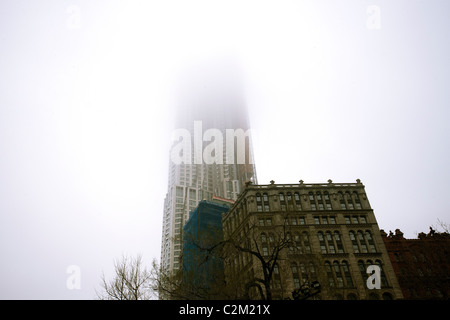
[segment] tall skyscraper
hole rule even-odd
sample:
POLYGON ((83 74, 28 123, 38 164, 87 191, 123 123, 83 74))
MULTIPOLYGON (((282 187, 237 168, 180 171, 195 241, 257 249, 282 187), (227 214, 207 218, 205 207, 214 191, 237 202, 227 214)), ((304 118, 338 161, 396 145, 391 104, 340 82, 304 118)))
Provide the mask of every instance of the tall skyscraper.
POLYGON ((236 199, 247 181, 257 183, 256 172, 253 162, 250 129, 241 74, 236 63, 230 59, 209 63, 196 64, 183 74, 179 82, 179 92, 175 114, 175 127, 170 155, 168 190, 165 198, 164 205, 161 253, 161 266, 170 271, 179 269, 182 249, 182 229, 189 216, 189 212, 195 208, 201 200, 211 200, 213 196, 229 199, 236 199))

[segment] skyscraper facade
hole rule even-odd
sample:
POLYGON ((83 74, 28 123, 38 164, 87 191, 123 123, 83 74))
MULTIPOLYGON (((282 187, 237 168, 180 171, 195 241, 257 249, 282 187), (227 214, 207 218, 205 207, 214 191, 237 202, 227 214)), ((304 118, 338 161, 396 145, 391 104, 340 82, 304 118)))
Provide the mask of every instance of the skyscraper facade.
POLYGON ((173 142, 170 151, 168 188, 164 203, 161 255, 161 266, 166 270, 172 271, 181 268, 180 260, 182 252, 182 229, 189 216, 189 212, 195 208, 201 200, 211 200, 214 196, 229 199, 236 199, 248 180, 257 183, 256 172, 252 155, 250 129, 241 76, 234 61, 222 61, 197 65, 188 70, 181 78, 179 84, 178 97, 175 113, 175 128, 173 132, 173 142))

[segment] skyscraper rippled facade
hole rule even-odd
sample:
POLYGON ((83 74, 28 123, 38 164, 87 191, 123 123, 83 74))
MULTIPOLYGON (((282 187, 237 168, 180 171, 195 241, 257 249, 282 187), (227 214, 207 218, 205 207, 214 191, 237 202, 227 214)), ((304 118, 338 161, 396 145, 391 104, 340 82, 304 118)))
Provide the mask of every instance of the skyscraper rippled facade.
POLYGON ((194 209, 200 200, 211 200, 216 197, 235 200, 248 181, 257 182, 256 172, 253 159, 248 111, 246 106, 242 74, 238 64, 232 58, 219 61, 206 62, 193 65, 180 77, 178 99, 176 103, 174 139, 170 151, 168 188, 164 203, 161 255, 161 267, 170 271, 179 269, 182 249, 182 234, 183 226, 189 218, 189 212, 194 209))

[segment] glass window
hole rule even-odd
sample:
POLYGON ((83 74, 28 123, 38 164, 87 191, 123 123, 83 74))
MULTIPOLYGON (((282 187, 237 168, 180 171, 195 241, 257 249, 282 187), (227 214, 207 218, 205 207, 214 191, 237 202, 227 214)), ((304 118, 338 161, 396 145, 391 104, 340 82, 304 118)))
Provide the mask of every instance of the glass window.
POLYGON ((327 252, 327 250, 323 234, 322 232, 318 232, 318 236, 321 252, 322 254, 326 254, 327 252))
POLYGON ((303 239, 303 245, 305 249, 306 254, 307 253, 311 253, 311 249, 309 239, 308 233, 306 231, 302 233, 303 239))
POLYGON ((340 204, 341 209, 345 210, 346 208, 345 200, 342 192, 340 192, 338 193, 340 204))
POLYGON ((336 252, 333 240, 331 233, 332 232, 326 232, 326 236, 328 247, 328 252, 333 254, 336 253, 336 252))
POLYGON ((347 191, 346 193, 347 203, 349 209, 354 209, 352 198, 350 192, 347 191))
POLYGON ((317 210, 315 201, 313 192, 309 192, 309 198, 310 202, 311 210, 317 210))
POLYGON ((355 200, 355 204, 357 209, 362 209, 361 203, 357 192, 355 191, 354 190, 353 195, 355 200))

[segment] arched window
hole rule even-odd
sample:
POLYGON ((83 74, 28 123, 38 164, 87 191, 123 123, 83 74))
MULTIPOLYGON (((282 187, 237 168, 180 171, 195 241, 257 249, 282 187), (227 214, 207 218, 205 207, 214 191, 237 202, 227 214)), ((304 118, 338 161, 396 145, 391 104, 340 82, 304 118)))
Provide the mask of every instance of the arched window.
POLYGON ((373 253, 377 252, 376 251, 376 248, 370 231, 368 230, 365 231, 365 236, 369 247, 369 251, 373 253))
POLYGON ((342 268, 344 273, 346 285, 348 287, 353 287, 353 283, 351 275, 349 268, 348 262, 344 260, 343 262, 342 260, 342 268))
POLYGON ((331 233, 332 232, 327 231, 325 235, 327 241, 328 247, 328 253, 336 253, 336 251, 333 240, 331 233))
POLYGON ((340 253, 344 253, 344 249, 341 238, 339 231, 334 231, 334 239, 336 243, 337 248, 337 252, 340 253))
POLYGON ((335 287, 335 282, 334 278, 333 273, 330 262, 326 261, 325 262, 325 268, 329 282, 329 286, 331 287, 335 287))
POLYGON ((358 263, 358 267, 360 271, 362 277, 364 281, 364 283, 367 281, 368 275, 366 272, 366 268, 365 264, 363 260, 359 260, 358 263))
POLYGON ((294 262, 292 262, 291 265, 291 269, 293 278, 294 286, 295 289, 299 289, 300 287, 300 278, 298 268, 296 263, 294 262))
POLYGON ((309 272, 312 278, 315 278, 315 267, 313 263, 311 261, 309 264, 309 272))
POLYGON ((273 270, 273 286, 276 290, 277 289, 281 288, 281 277, 279 268, 278 264, 275 264, 273 270))
POLYGON ((352 245, 352 246, 354 253, 358 253, 360 252, 358 244, 356 239, 355 232, 353 231, 349 231, 350 241, 351 239, 352 245))
POLYGON ((375 263, 377 265, 380 267, 380 274, 381 286, 385 286, 384 287, 388 286, 388 284, 386 276, 381 260, 376 260, 375 263))
POLYGON ((298 254, 302 254, 303 252, 301 241, 301 237, 299 233, 297 231, 294 235, 295 249, 298 254))
POLYGON ((344 284, 342 275, 340 266, 338 262, 336 261, 333 262, 333 266, 335 277, 336 277, 337 287, 344 287, 344 284))
POLYGON ((357 234, 357 236, 361 250, 362 253, 366 253, 368 252, 367 245, 365 241, 364 236, 362 232, 363 231, 358 231, 357 234))
POLYGON ((304 263, 300 263, 300 267, 301 277, 302 281, 305 282, 308 280, 308 276, 306 268, 304 263))
POLYGON ((324 236, 322 232, 318 232, 317 234, 318 238, 321 251, 322 254, 326 254, 327 252, 327 250, 325 242, 324 236))

